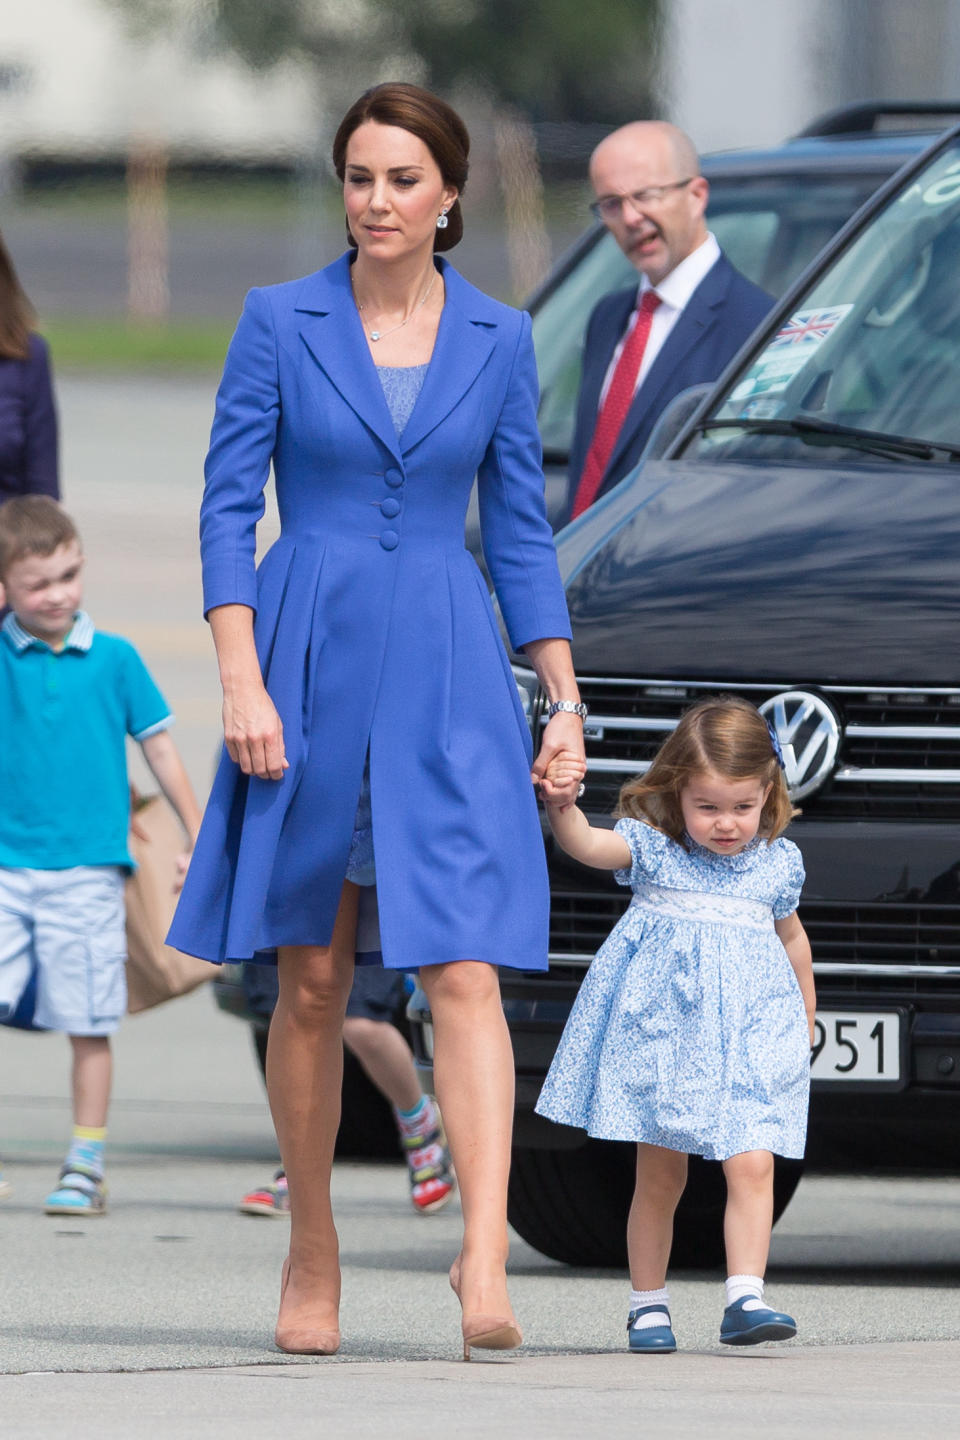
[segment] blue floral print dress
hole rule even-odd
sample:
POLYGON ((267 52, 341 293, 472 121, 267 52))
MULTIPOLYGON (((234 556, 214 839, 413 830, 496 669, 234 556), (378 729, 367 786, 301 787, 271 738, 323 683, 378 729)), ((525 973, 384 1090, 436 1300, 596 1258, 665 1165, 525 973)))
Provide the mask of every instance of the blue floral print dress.
POLYGON ((804 876, 801 854, 791 841, 757 839, 737 855, 716 854, 688 840, 689 850, 644 822, 623 818, 616 826, 633 853, 633 867, 615 872, 617 881, 632 888, 632 902, 591 964, 568 1021, 536 1107, 538 1113, 599 1138, 643 1142, 719 1161, 755 1148, 798 1159, 804 1153, 809 1085, 809 1037, 800 986, 773 923, 796 910, 804 876))

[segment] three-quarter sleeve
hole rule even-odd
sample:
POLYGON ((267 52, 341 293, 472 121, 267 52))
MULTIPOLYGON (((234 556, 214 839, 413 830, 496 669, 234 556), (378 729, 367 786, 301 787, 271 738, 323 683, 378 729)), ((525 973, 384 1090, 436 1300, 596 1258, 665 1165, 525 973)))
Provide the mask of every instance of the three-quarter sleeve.
POLYGON ((43 494, 60 499, 58 465, 58 430, 48 346, 41 336, 31 333, 28 358, 24 362, 24 375, 23 490, 25 494, 43 494))
POLYGON ((484 554, 511 642, 515 650, 534 640, 572 637, 551 528, 546 516, 541 447, 536 415, 539 390, 529 314, 521 314, 515 354, 497 424, 478 473, 478 500, 484 554))
POLYGON ((234 603, 257 609, 256 559, 256 527, 265 509, 264 493, 276 440, 280 409, 277 345, 269 302, 261 290, 250 291, 228 351, 218 395, 210 445, 205 466, 205 487, 200 519, 204 614, 216 606, 234 603))

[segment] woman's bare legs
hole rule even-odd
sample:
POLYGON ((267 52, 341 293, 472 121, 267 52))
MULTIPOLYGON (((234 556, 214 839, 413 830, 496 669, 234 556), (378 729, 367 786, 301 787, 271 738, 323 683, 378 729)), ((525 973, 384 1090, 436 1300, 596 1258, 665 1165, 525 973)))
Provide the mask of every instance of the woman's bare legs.
POLYGON ((497 969, 483 962, 465 960, 441 965, 420 967, 420 980, 429 1002, 434 1028, 434 1067, 435 1087, 460 1187, 464 1226, 460 1281, 460 1293, 464 1315, 512 1316, 504 1271, 509 1249, 506 1210, 514 1105, 514 1068, 512 1048, 502 1008, 497 969))
POLYGON ((631 1284, 634 1290, 649 1291, 664 1287, 672 1242, 674 1214, 687 1180, 687 1156, 679 1152, 640 1142, 637 1148, 636 1184, 627 1223, 627 1243, 631 1284))
POLYGON ((330 1180, 334 1146, 340 1118, 343 1059, 341 1036, 344 1014, 353 979, 358 888, 346 881, 329 947, 281 947, 278 952, 279 996, 269 1030, 266 1071, 269 1100, 290 1192, 291 1224, 289 1276, 282 1299, 280 1325, 285 1331, 337 1330, 340 1292, 339 1250, 330 1197, 330 1180))

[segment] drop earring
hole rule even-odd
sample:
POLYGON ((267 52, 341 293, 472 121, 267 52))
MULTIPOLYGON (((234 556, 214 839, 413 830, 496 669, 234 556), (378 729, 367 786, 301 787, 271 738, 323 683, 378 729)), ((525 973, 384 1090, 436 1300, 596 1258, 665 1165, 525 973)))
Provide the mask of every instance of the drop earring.
POLYGON ((449 222, 446 211, 441 211, 436 222, 436 228, 440 230, 448 228, 449 222))

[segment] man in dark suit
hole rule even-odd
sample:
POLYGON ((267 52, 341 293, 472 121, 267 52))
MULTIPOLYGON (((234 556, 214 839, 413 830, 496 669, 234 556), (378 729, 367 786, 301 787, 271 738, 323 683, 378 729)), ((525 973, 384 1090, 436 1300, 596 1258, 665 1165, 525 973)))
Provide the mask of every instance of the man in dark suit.
POLYGON ((691 141, 682 131, 664 122, 635 122, 605 137, 591 157, 590 178, 597 199, 592 207, 640 274, 640 287, 612 293, 599 301, 588 322, 574 436, 571 451, 566 519, 574 518, 614 485, 636 464, 660 414, 675 395, 691 386, 714 380, 772 306, 772 298, 739 273, 723 255, 705 220, 709 189, 691 141))

